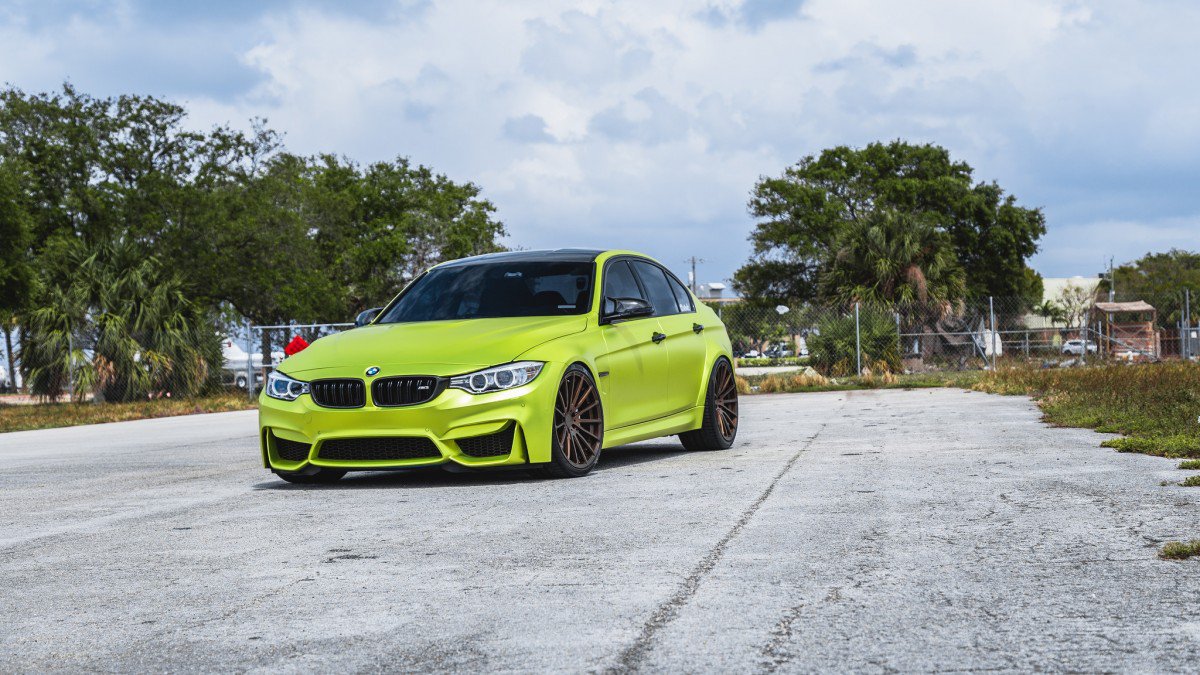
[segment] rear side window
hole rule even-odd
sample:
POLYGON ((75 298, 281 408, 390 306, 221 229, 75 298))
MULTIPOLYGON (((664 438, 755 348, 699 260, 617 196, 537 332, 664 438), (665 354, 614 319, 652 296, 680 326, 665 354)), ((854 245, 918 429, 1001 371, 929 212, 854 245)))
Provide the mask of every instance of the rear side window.
POLYGON ((606 267, 603 291, 603 312, 610 313, 615 310, 614 298, 631 298, 646 299, 643 294, 628 265, 625 261, 616 261, 606 267))
POLYGON ((680 310, 674 293, 663 270, 657 266, 647 262, 636 260, 630 263, 636 271, 646 290, 650 302, 654 309, 655 316, 678 314, 680 310))
POLYGON ((668 275, 668 279, 678 304, 680 312, 686 313, 696 311, 690 295, 681 283, 676 279, 668 275))

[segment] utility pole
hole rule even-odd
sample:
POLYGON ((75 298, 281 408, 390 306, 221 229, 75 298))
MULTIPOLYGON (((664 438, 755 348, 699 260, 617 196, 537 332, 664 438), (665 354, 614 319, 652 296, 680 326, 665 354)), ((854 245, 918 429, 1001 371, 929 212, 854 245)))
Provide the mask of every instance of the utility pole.
POLYGON ((1113 257, 1110 255, 1109 272, 1108 278, 1109 282, 1109 302, 1115 302, 1115 280, 1113 262, 1113 257))
POLYGON ((697 264, 706 262, 706 260, 695 256, 694 255, 684 261, 690 263, 691 273, 690 284, 693 295, 698 295, 698 284, 696 274, 696 270, 697 264))

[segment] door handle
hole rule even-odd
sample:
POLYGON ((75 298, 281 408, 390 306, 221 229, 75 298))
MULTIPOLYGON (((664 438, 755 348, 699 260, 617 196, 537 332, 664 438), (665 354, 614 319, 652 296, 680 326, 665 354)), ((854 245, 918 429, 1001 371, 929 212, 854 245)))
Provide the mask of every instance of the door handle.
POLYGON ((701 324, 697 323, 693 323, 692 329, 694 333, 698 334, 702 332, 705 327, 701 324))
POLYGON ((667 336, 664 334, 659 332, 655 332, 652 336, 652 341, 657 344, 665 340, 667 336))

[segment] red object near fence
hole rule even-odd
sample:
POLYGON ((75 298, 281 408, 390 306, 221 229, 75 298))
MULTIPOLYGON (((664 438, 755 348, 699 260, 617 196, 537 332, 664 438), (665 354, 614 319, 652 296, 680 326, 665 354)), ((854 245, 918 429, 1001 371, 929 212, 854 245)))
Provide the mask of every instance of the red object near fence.
POLYGON ((310 344, 305 340, 301 336, 297 335, 286 345, 284 351, 287 356, 291 356, 305 349, 310 344))

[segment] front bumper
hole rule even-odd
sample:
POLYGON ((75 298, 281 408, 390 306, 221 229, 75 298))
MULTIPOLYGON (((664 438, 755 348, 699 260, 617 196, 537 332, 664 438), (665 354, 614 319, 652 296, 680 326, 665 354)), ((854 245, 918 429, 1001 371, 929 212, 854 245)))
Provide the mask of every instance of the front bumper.
POLYGON ((550 458, 550 442, 556 377, 547 367, 534 382, 512 390, 479 395, 449 388, 429 402, 407 407, 376 407, 369 399, 364 407, 352 409, 326 408, 316 405, 308 394, 290 402, 259 395, 260 443, 265 467, 286 471, 297 471, 309 466, 355 470, 390 469, 429 466, 450 463, 477 468, 547 462, 550 458), (330 440, 381 437, 425 438, 432 442, 439 455, 412 459, 330 459, 321 457, 322 444, 330 440), (457 440, 487 436, 504 431, 513 427, 511 452, 502 456, 476 457, 465 453, 457 440), (299 461, 284 459, 276 445, 275 438, 309 445, 307 457, 299 461))

